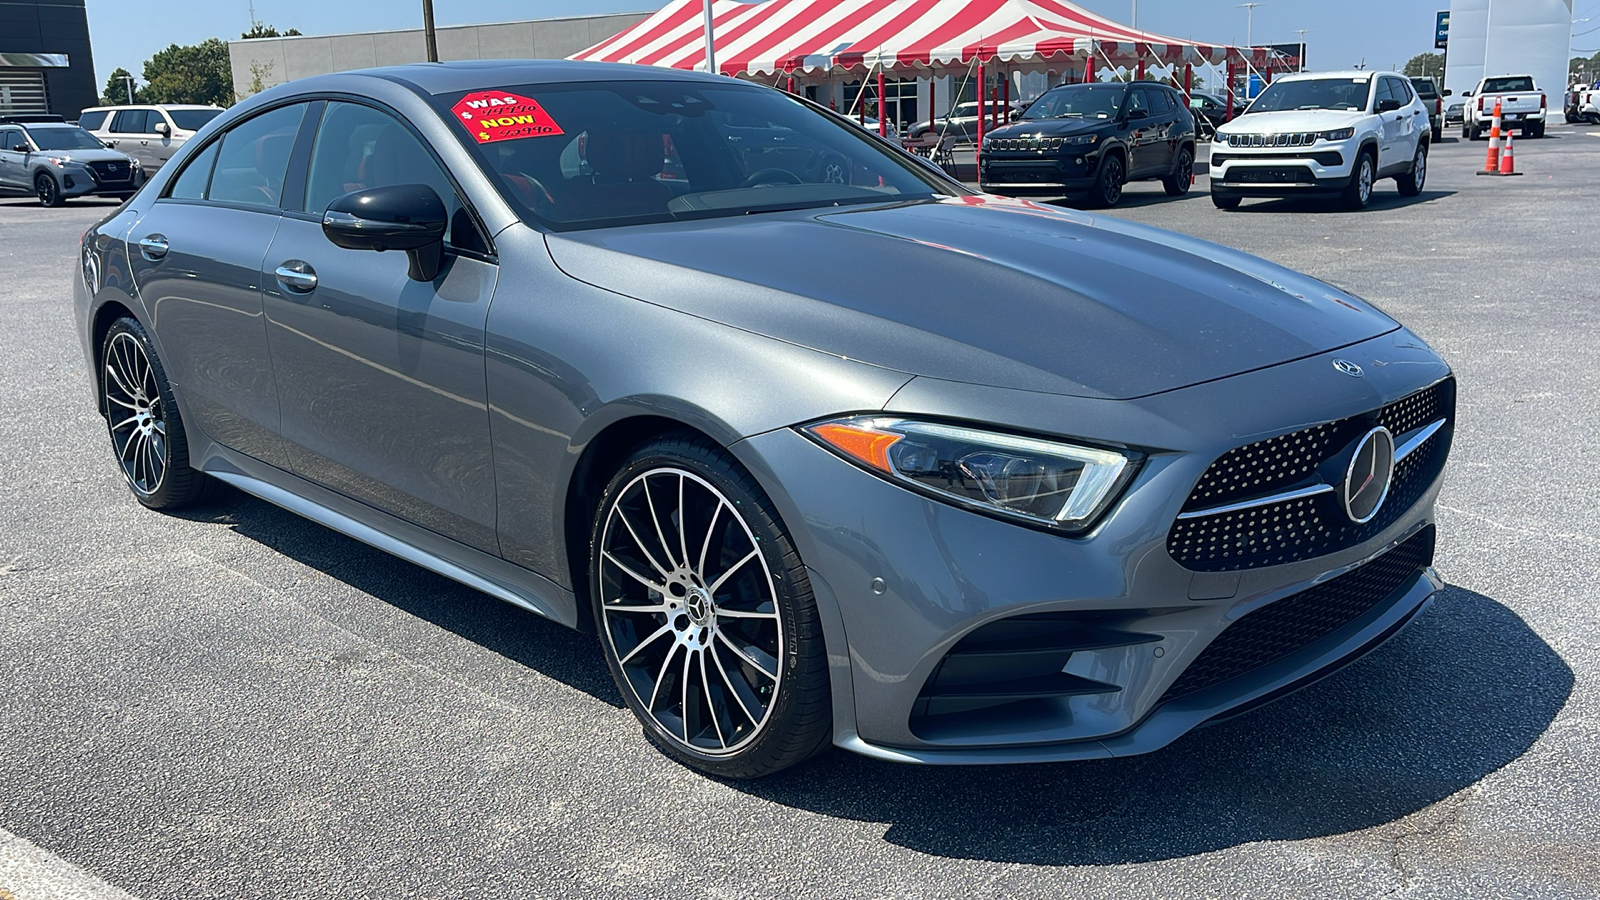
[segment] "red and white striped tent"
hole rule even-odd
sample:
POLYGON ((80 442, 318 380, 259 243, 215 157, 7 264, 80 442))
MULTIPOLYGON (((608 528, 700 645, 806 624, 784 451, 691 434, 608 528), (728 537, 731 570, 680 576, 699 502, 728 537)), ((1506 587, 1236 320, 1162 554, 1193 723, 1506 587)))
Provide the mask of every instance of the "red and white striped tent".
MULTIPOLYGON (((1207 45, 1129 28, 1064 0, 770 0, 760 3, 714 0, 713 17, 718 69, 724 75, 755 77, 779 75, 819 76, 877 71, 903 75, 927 74, 929 70, 964 68, 970 64, 998 62, 1013 68, 1041 67, 1055 60, 1091 60, 1112 67, 1152 63, 1161 65, 1218 64, 1235 59, 1265 65, 1268 51, 1258 47, 1252 53, 1220 45, 1207 45)), ((703 0, 673 0, 655 15, 606 41, 575 55, 571 59, 653 65, 684 69, 705 69, 703 0)))

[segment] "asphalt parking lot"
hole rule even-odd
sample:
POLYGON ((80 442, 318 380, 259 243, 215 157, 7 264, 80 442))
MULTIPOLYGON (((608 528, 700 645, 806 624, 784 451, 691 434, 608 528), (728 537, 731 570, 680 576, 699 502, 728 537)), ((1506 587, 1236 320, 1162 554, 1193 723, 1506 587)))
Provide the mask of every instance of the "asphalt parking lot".
MULTIPOLYGON (((85 202, 50 211, 22 199, 0 200, 0 479, 9 500, 0 506, 0 828, 135 898, 825 896, 1600 897, 1600 350, 1600 282, 1593 229, 1600 196, 1600 128, 1560 125, 1545 140, 1517 142, 1521 178, 1475 178, 1486 145, 1447 141, 1435 149, 1427 192, 1405 201, 1386 182, 1371 210, 1348 214, 1312 202, 1250 201, 1237 213, 1215 211, 1204 189, 1173 202, 1154 183, 1134 186, 1115 215, 1185 232, 1270 258, 1357 292, 1413 327, 1458 369, 1462 395, 1454 457, 1440 504, 1439 569, 1451 585, 1410 629, 1367 658, 1298 695, 1191 735, 1155 755, 1103 762, 988 769, 911 768, 834 752, 764 782, 723 784, 695 775, 648 748, 612 686, 593 637, 580 636, 235 492, 180 517, 144 511, 122 486, 91 403, 67 291, 79 235, 112 204, 85 202)), ((7 882, 0 864, 0 899, 47 896, 7 882)))

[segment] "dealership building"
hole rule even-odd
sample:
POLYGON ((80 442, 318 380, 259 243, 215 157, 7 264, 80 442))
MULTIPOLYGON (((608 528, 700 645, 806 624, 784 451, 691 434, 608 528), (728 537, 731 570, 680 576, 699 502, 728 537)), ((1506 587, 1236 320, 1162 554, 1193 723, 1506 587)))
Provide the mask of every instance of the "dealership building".
POLYGON ((80 110, 95 104, 99 93, 93 67, 85 0, 0 0, 0 115, 24 113, 53 113, 75 120, 80 110))
MULTIPOLYGON (((237 40, 228 43, 235 94, 243 97, 279 83, 315 75, 378 66, 426 62, 427 57, 424 31, 419 29, 344 34, 237 40)), ((652 11, 476 25, 441 27, 435 30, 438 55, 441 60, 513 59, 563 59, 610 38, 652 15, 652 11)))

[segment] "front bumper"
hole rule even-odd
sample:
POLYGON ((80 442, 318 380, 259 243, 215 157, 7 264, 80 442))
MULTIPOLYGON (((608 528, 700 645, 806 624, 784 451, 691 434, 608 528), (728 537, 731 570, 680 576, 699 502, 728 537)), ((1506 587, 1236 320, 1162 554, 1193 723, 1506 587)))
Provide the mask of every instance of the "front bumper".
POLYGON ((127 197, 137 192, 144 180, 142 170, 132 169, 127 179, 111 179, 103 178, 90 168, 80 165, 70 165, 54 173, 63 197, 72 198, 94 195, 99 196, 127 197))
POLYGON ((979 176, 980 189, 986 192, 1009 196, 1054 196, 1085 191, 1091 188, 1098 173, 1100 154, 1098 147, 1083 147, 1087 152, 1075 152, 1076 147, 1045 153, 987 151, 981 156, 979 176))
POLYGON ((1311 147, 1287 149, 1261 148, 1233 148, 1219 142, 1213 148, 1209 170, 1213 193, 1239 195, 1273 195, 1308 193, 1334 193, 1344 190, 1349 183, 1360 146, 1354 140, 1342 143, 1321 142, 1311 147))
POLYGON ((1377 409, 1448 375, 1448 367, 1404 330, 1337 352, 1371 373, 1361 380, 1330 376, 1332 353, 1154 397, 1123 401, 1089 400, 915 380, 898 394, 888 411, 1000 423, 1103 442, 1155 449, 1116 508, 1089 535, 1075 538, 1024 528, 924 498, 850 465, 790 430, 752 436, 737 448, 777 503, 808 565, 828 634, 837 745, 884 758, 934 763, 1032 762, 1128 755, 1158 749, 1194 727, 1299 688, 1376 646, 1414 617, 1440 585, 1418 565, 1356 618, 1266 665, 1177 696, 1169 692, 1220 634, 1245 617, 1361 567, 1431 530, 1438 477, 1392 524, 1359 545, 1298 562, 1226 573, 1192 571, 1178 564, 1167 550, 1168 530, 1202 473, 1225 452, 1255 440, 1377 409), (1094 631, 1128 636, 1072 651, 1060 675, 1111 688, 1026 701, 996 711, 930 715, 927 688, 966 637, 1022 617, 1069 617, 1094 631))

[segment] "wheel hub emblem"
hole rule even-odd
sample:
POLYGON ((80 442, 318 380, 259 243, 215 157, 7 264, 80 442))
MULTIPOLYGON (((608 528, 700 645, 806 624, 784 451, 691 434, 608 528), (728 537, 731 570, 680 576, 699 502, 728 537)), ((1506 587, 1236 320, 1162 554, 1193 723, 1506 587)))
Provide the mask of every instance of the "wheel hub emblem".
POLYGON ((1358 524, 1365 524, 1375 518, 1387 497, 1392 481, 1394 465, 1394 442, 1392 434, 1382 426, 1370 430, 1358 443, 1349 465, 1341 494, 1345 511, 1351 520, 1358 524))
POLYGON ((696 587, 690 589, 685 603, 686 609, 692 622, 697 625, 707 625, 712 617, 712 603, 710 597, 703 589, 696 587))

